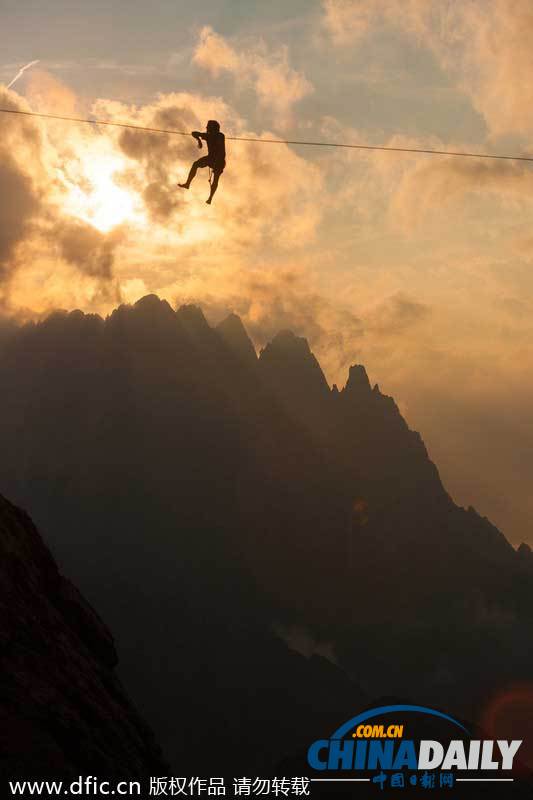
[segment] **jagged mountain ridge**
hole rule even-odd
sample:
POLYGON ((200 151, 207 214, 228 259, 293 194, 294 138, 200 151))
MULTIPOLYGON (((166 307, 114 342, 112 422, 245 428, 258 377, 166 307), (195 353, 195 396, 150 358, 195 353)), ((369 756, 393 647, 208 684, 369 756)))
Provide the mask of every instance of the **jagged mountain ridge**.
MULTIPOLYGON (((408 428, 393 400, 370 386, 363 366, 353 367, 343 390, 330 389, 307 343, 287 331, 279 335, 256 357, 243 325, 234 315, 213 330, 197 307, 186 306, 176 311, 152 295, 132 306, 121 306, 106 320, 79 312, 54 315, 42 323, 22 328, 0 354, 0 382, 8 389, 0 400, 0 444, 5 455, 0 470, 0 487, 33 512, 59 558, 108 621, 117 637, 125 677, 169 748, 179 751, 179 737, 168 718, 168 708, 188 703, 188 724, 196 731, 191 697, 209 692, 214 717, 231 727, 227 686, 256 693, 258 719, 269 714, 268 677, 260 667, 287 650, 271 630, 303 627, 317 643, 326 642, 346 673, 375 693, 411 694, 470 714, 498 682, 531 674, 532 666, 527 645, 531 610, 531 568, 496 529, 472 510, 459 509, 447 494, 418 434, 408 428), (217 653, 217 670, 207 666, 212 644, 217 653), (166 663, 154 663, 149 651, 164 652, 166 663), (251 647, 253 667, 242 654, 251 647)), ((280 668, 276 676, 278 692, 292 692, 306 705, 297 685, 309 685, 280 668)), ((332 708, 340 705, 321 678, 319 693, 332 708)))

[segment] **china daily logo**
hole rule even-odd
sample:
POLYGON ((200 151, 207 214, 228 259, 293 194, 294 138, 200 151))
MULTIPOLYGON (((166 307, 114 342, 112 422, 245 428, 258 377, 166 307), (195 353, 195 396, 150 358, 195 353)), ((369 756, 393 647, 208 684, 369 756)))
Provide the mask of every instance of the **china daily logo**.
POLYGON ((494 776, 512 770, 515 757, 523 740, 484 740, 471 738, 468 730, 451 716, 433 709, 414 705, 389 705, 368 710, 354 717, 341 726, 327 739, 319 739, 310 745, 307 756, 309 767, 335 780, 335 774, 360 780, 389 785, 423 785, 426 781, 427 788, 449 786, 469 772, 482 776, 494 776), (437 725, 440 732, 444 729, 449 732, 434 739, 417 737, 416 730, 422 723, 425 727, 437 725), (370 778, 357 778, 370 773, 370 778))

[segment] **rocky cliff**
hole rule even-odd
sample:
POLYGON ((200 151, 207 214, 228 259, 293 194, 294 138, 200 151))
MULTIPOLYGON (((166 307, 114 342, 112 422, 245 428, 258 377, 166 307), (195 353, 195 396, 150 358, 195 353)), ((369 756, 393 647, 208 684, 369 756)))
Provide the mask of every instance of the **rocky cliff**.
POLYGON ((61 575, 51 555, 29 517, 0 497, 0 778, 52 776, 58 778, 88 774, 103 776, 135 777, 163 774, 165 765, 152 733, 133 706, 116 675, 117 657, 111 633, 73 584, 61 575))

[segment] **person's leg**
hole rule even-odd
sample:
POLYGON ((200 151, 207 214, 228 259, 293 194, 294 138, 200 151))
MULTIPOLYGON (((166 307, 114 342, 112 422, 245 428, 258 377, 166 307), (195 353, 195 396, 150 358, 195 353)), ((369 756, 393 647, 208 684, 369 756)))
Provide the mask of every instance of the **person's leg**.
POLYGON ((211 204, 212 199, 217 189, 219 181, 220 176, 221 172, 215 171, 214 170, 211 185, 210 194, 208 199, 206 202, 207 204, 211 204))
POLYGON ((207 156, 206 156, 195 161, 192 165, 186 182, 182 184, 177 184, 182 188, 188 189, 192 181, 196 175, 198 168, 203 168, 209 165, 209 160, 207 156))

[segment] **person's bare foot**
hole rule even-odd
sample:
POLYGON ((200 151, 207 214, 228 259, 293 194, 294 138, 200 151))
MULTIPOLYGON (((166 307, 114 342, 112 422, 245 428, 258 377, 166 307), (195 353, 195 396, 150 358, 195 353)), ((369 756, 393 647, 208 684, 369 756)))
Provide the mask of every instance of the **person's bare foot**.
POLYGON ((180 183, 177 185, 181 188, 188 189, 190 188, 189 184, 185 183, 180 183))

